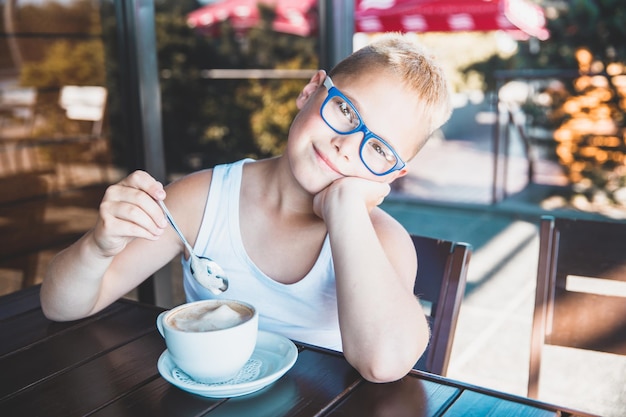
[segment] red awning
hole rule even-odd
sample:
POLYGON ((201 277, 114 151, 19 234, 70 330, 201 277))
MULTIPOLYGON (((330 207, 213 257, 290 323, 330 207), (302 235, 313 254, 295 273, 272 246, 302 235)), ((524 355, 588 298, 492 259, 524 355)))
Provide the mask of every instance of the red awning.
POLYGON ((518 32, 544 40, 550 36, 545 28, 545 18, 542 8, 526 0, 356 0, 355 21, 356 32, 383 32, 387 31, 418 32, 488 31, 499 30, 518 32))
POLYGON ((187 22, 190 27, 211 33, 217 30, 221 22, 228 21, 236 31, 244 32, 258 24, 260 19, 258 5, 260 3, 275 8, 276 17, 273 23, 273 29, 278 32, 306 36, 316 33, 318 28, 317 7, 317 0, 223 0, 208 5, 191 12, 187 17, 187 22))

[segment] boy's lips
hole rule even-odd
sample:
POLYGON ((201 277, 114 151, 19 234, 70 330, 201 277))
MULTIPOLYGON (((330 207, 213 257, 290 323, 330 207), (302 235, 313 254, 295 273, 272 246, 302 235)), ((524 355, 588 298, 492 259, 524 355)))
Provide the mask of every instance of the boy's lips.
POLYGON ((327 156, 322 153, 314 146, 314 151, 318 159, 322 161, 322 163, 328 167, 329 169, 342 176, 344 176, 344 174, 340 172, 338 168, 332 163, 327 156))

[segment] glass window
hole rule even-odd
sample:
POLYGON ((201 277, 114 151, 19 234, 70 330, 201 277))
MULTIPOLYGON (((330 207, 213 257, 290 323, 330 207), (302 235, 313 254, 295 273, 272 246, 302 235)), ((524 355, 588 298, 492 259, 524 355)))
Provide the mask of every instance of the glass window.
POLYGON ((111 92, 109 74, 117 65, 111 52, 115 35, 115 19, 111 3, 87 0, 62 1, 0 0, 0 157, 0 295, 40 282, 49 258, 93 226, 104 188, 126 174, 112 146, 110 117, 115 97, 111 92))

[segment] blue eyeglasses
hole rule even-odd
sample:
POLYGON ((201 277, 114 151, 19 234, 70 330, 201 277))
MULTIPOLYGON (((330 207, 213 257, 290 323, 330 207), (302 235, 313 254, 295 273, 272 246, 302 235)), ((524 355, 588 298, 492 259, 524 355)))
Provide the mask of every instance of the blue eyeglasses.
POLYGON ((364 136, 359 148, 359 155, 366 168, 375 175, 382 176, 403 168, 405 163, 388 143, 368 129, 355 107, 348 98, 335 87, 330 77, 328 75, 323 83, 329 92, 320 109, 321 117, 330 128, 337 133, 345 135, 362 132, 364 136))

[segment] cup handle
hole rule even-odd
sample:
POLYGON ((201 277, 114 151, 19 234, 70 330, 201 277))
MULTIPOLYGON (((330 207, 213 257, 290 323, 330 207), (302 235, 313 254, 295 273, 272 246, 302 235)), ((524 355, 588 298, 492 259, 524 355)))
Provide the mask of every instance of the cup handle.
POLYGON ((156 320, 156 325, 158 330, 162 337, 166 337, 164 335, 163 322, 165 314, 169 311, 163 311, 163 312, 159 314, 156 320))

